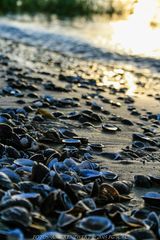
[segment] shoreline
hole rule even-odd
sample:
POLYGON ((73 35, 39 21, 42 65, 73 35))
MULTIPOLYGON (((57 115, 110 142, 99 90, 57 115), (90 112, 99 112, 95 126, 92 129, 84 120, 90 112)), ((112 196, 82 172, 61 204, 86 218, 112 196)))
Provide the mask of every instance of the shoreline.
MULTIPOLYGON (((30 46, 23 44, 15 43, 10 40, 4 40, 0 39, 0 47, 1 55, 0 59, 1 95, 0 99, 1 107, 1 111, 7 108, 18 108, 22 109, 26 106, 33 106, 33 112, 29 113, 27 118, 28 124, 32 124, 33 118, 37 116, 40 122, 34 125, 35 129, 38 127, 42 130, 50 127, 57 130, 66 127, 77 134, 77 137, 83 140, 88 139, 88 145, 82 144, 82 152, 88 152, 92 155, 94 163, 100 164, 102 171, 107 169, 119 175, 119 181, 131 181, 134 185, 134 175, 140 175, 147 176, 151 174, 159 176, 160 168, 160 128, 159 113, 160 101, 159 90, 160 88, 159 75, 155 80, 151 81, 151 75, 147 75, 140 69, 141 73, 136 73, 134 67, 131 71, 124 69, 120 69, 120 65, 115 62, 111 65, 106 62, 103 64, 89 60, 72 58, 61 54, 30 46), (133 133, 143 134, 150 139, 141 141, 144 142, 144 150, 137 147, 133 148, 133 133), (136 93, 131 96, 125 95, 129 88, 126 74, 132 74, 135 78, 136 93), (83 119, 79 120, 80 115, 84 110, 93 112, 97 120, 87 117, 83 119), (53 105, 47 104, 41 104, 44 100, 45 96, 50 96, 54 103, 53 105), (111 130, 103 131, 103 124, 108 124, 115 127, 116 125, 116 130, 111 130), (19 98, 14 92, 5 88, 13 85, 13 89, 18 89, 19 98), (108 78, 109 85, 105 86, 102 80, 104 76, 108 78), (122 82, 118 88, 112 84, 113 80, 122 82), (102 145, 102 150, 94 151, 95 144, 102 145), (24 86, 18 85, 22 82, 24 82, 24 86), (98 120, 99 115, 102 120, 98 120), (63 117, 54 117, 59 115, 63 117), (38 109, 43 109, 44 111, 38 109)), ((139 188, 134 186, 131 191, 132 200, 129 205, 129 212, 133 209, 141 206, 144 202, 140 195, 147 192, 158 191, 159 186, 152 186, 149 188, 139 188)), ((51 138, 48 142, 44 140, 45 145, 55 148, 61 155, 62 147, 62 142, 58 146, 51 138)), ((26 118, 22 125, 27 125, 26 118)), ((29 172, 26 176, 30 176, 29 172)), ((108 184, 112 184, 111 180, 108 184)))

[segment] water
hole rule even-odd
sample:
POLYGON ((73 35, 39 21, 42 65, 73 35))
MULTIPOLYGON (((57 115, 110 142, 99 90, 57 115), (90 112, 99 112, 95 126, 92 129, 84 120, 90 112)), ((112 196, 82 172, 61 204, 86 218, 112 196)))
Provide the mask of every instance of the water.
POLYGON ((0 37, 27 44, 35 47, 39 46, 46 49, 77 57, 86 58, 91 58, 97 60, 103 60, 125 62, 138 65, 157 69, 160 65, 160 48, 159 44, 160 38, 160 28, 156 27, 151 27, 150 23, 154 14, 155 7, 152 0, 148 0, 146 5, 146 0, 142 0, 136 5, 135 13, 126 20, 116 21, 109 21, 106 19, 96 18, 92 21, 87 21, 83 18, 72 21, 67 20, 63 21, 58 20, 55 18, 49 23, 41 16, 35 17, 34 20, 26 16, 20 17, 16 16, 14 19, 5 18, 1 18, 0 23, 0 37), (149 11, 145 11, 147 7, 149 11))

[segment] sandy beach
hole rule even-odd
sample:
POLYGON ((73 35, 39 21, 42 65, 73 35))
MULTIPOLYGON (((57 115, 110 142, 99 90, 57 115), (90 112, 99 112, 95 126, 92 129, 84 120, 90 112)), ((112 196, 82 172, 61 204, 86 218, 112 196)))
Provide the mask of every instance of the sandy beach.
MULTIPOLYGON (((141 197, 148 192, 159 192, 159 185, 150 184, 150 187, 145 187, 145 183, 140 186, 135 186, 134 175, 153 176, 160 176, 160 79, 159 68, 155 63, 153 68, 141 67, 136 66, 129 63, 112 59, 100 59, 80 58, 75 56, 69 56, 60 52, 50 51, 38 46, 31 46, 11 40, 0 38, 0 85, 1 89, 0 96, 0 104, 1 112, 7 108, 16 108, 21 109, 32 105, 33 110, 22 125, 33 125, 37 129, 55 129, 66 128, 76 134, 78 139, 84 140, 88 138, 88 144, 81 147, 81 151, 90 153, 92 157, 92 162, 99 164, 102 170, 107 170, 111 171, 119 176, 119 181, 130 181, 134 184, 130 194, 131 199, 129 203, 124 203, 129 207, 129 211, 144 206, 144 201, 141 197), (37 122, 32 121, 37 115, 37 122), (143 146, 139 145, 138 141, 143 142, 143 146), (50 105, 51 98, 55 104, 50 105)), ((41 142, 61 153, 62 149, 62 143, 59 144, 51 140, 43 140, 41 142)), ((148 65, 153 61, 148 59, 148 65)))

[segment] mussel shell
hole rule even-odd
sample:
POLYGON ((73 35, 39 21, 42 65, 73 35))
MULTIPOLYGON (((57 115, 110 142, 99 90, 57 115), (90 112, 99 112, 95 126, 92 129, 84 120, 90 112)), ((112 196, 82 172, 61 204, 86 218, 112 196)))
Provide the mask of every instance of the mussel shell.
POLYGON ((36 164, 34 164, 32 168, 32 171, 31 180, 35 182, 41 183, 44 178, 49 172, 49 168, 47 168, 44 164, 40 163, 36 164))
POLYGON ((127 214, 123 213, 119 214, 121 215, 121 218, 123 222, 124 223, 129 226, 133 228, 136 228, 145 226, 145 223, 140 219, 138 219, 132 216, 128 216, 127 214))
POLYGON ((128 234, 135 237, 136 239, 137 240, 143 240, 141 239, 146 240, 155 240, 157 239, 153 232, 150 230, 148 230, 144 228, 139 228, 141 229, 137 229, 129 231, 128 234))
POLYGON ((13 132, 12 128, 8 125, 3 123, 0 123, 0 139, 4 139, 9 138, 11 137, 13 132))
POLYGON ((114 181, 118 179, 118 175, 116 173, 109 171, 101 171, 101 176, 103 181, 107 180, 110 181, 114 181))
POLYGON ((31 159, 27 159, 23 158, 25 159, 17 159, 13 162, 17 165, 20 166, 27 166, 32 167, 34 165, 34 161, 30 160, 31 159))
POLYGON ((0 230, 0 239, 4 239, 13 240, 11 239, 18 240, 24 240, 24 236, 22 231, 21 230, 17 228, 18 229, 10 230, 0 230))
POLYGON ((13 186, 13 185, 10 179, 5 173, 1 172, 0 173, 0 187, 5 190, 8 189, 12 188, 13 186))
POLYGON ((160 185, 160 176, 156 176, 150 175, 149 176, 151 180, 153 184, 154 183, 158 185, 160 185))
POLYGON ((91 148, 92 149, 95 151, 102 151, 104 147, 104 145, 102 144, 91 144, 89 145, 91 148))
POLYGON ((150 178, 148 176, 140 175, 135 175, 134 178, 134 182, 136 187, 150 188, 152 184, 150 178))
POLYGON ((80 232, 82 234, 86 234, 88 236, 95 236, 99 237, 104 235, 107 236, 111 234, 114 230, 115 228, 113 224, 107 217, 95 216, 88 216, 79 221, 75 224, 76 230, 80 232))
POLYGON ((103 131, 110 133, 114 133, 118 131, 119 129, 117 126, 109 124, 103 124, 102 127, 103 131))
POLYGON ((3 210, 1 212, 0 218, 2 221, 3 222, 7 224, 12 224, 10 225, 17 226, 28 227, 31 223, 32 220, 30 215, 28 211, 24 208, 23 207, 13 206, 15 207, 11 207, 3 210))
POLYGON ((59 131, 61 137, 64 138, 69 138, 69 139, 74 137, 78 137, 76 136, 78 135, 68 129, 64 128, 60 128, 59 131))
POLYGON ((142 198, 144 199, 145 203, 151 206, 152 207, 153 206, 159 208, 160 206, 160 193, 154 192, 149 192, 145 194, 142 198))
POLYGON ((101 177, 101 173, 99 171, 88 169, 80 169, 80 177, 82 180, 83 181, 87 182, 88 181, 92 181, 96 179, 96 178, 100 178, 101 177))
POLYGON ((127 181, 117 181, 112 184, 114 187, 115 188, 118 190, 119 194, 129 194, 132 188, 133 184, 131 182, 127 181))
POLYGON ((1 210, 6 209, 9 207, 12 207, 17 206, 22 207, 28 210, 29 211, 33 210, 33 206, 32 205, 27 199, 18 197, 17 194, 15 197, 15 194, 12 198, 4 201, 2 202, 4 203, 0 204, 0 208, 1 210))
POLYGON ((1 172, 5 173, 9 178, 12 182, 17 183, 20 181, 21 181, 21 179, 19 175, 15 172, 9 168, 5 167, 6 168, 2 168, 0 171, 1 172))
POLYGON ((62 228, 66 228, 66 226, 68 230, 68 226, 69 227, 75 223, 79 218, 74 216, 70 214, 65 213, 61 213, 58 219, 57 226, 58 224, 58 227, 62 228))
POLYGON ((100 170, 100 169, 99 165, 93 162, 86 160, 82 161, 78 166, 80 169, 89 169, 96 170, 96 171, 100 170))
POLYGON ((81 140, 77 139, 73 139, 69 138, 71 139, 67 138, 69 139, 63 139, 62 142, 63 143, 69 146, 75 146, 79 147, 81 144, 81 140))

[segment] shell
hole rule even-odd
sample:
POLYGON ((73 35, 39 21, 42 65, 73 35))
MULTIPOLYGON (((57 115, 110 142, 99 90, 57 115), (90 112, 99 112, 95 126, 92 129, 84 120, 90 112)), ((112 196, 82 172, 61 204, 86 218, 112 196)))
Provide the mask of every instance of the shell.
POLYGON ((126 181, 117 181, 112 184, 114 188, 116 188, 118 190, 119 194, 129 194, 133 186, 132 182, 126 181))
POLYGON ((1 221, 7 224, 12 224, 10 225, 17 226, 28 227, 30 225, 32 220, 30 215, 28 211, 24 208, 23 207, 13 206, 15 207, 11 207, 1 211, 1 215, 0 217, 1 221))
POLYGON ((5 190, 9 189, 13 187, 13 185, 10 179, 5 173, 1 172, 0 173, 0 187, 5 190))
POLYGON ((82 181, 86 182, 95 180, 96 178, 100 178, 101 174, 99 171, 88 169, 80 169, 80 177, 82 180, 82 181))
POLYGON ((73 216, 73 215, 65 213, 61 213, 58 219, 57 225, 59 226, 57 227, 63 228, 67 228, 68 230, 68 226, 69 227, 75 223, 79 218, 73 216))
POLYGON ((63 138, 62 143, 67 145, 70 146, 74 146, 79 147, 81 145, 81 141, 78 139, 64 139, 63 138))
POLYGON ((142 198, 144 199, 145 203, 151 206, 153 206, 159 208, 160 206, 160 193, 154 192, 149 192, 145 194, 142 198))
POLYGON ((80 232, 82 234, 87 234, 87 236, 95 236, 99 237, 104 235, 107 236, 111 234, 114 230, 115 228, 113 224, 107 217, 93 216, 88 216, 90 217, 86 217, 79 221, 75 224, 76 230, 80 232))
POLYGON ((137 229, 129 231, 128 234, 134 237, 135 237, 136 240, 140 240, 144 239, 148 240, 146 239, 150 240, 149 239, 155 240, 157 239, 153 232, 150 230, 148 230, 144 228, 139 228, 141 229, 137 229))
POLYGON ((10 239, 21 240, 25 240, 24 237, 23 232, 19 229, 16 229, 12 230, 0 230, 0 235, 2 239, 10 239))
POLYGON ((32 171, 31 180, 36 182, 41 183, 44 178, 49 172, 49 168, 48 168, 44 165, 41 163, 37 163, 39 164, 34 164, 32 168, 32 171))
POLYGON ((102 128, 104 132, 112 133, 116 133, 119 129, 117 126, 109 124, 104 124, 103 123, 102 128))
POLYGON ((110 171, 101 171, 101 175, 102 181, 106 181, 104 180, 110 181, 114 181, 118 179, 118 175, 110 171))
POLYGON ((6 137, 9 138, 12 136, 13 130, 9 125, 2 123, 0 123, 0 139, 6 139, 6 137))

